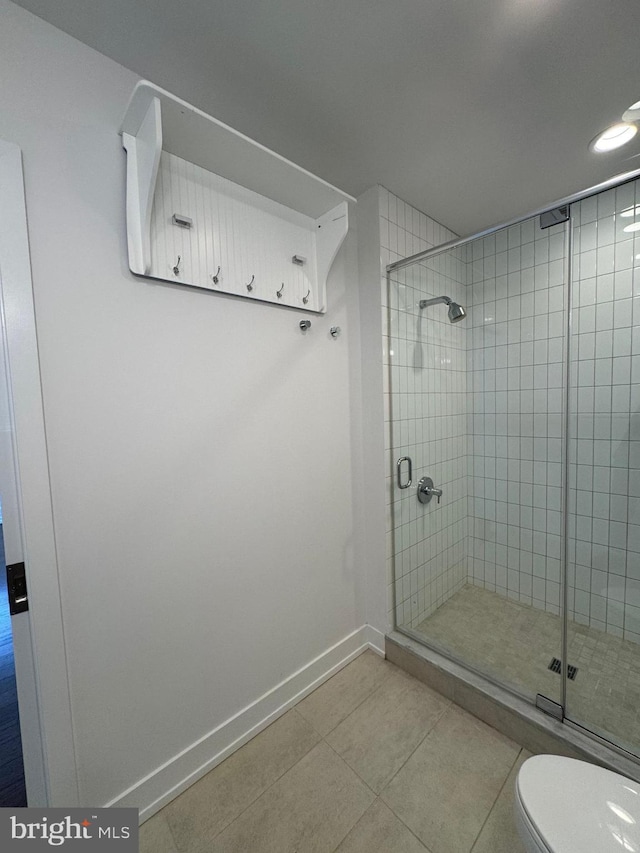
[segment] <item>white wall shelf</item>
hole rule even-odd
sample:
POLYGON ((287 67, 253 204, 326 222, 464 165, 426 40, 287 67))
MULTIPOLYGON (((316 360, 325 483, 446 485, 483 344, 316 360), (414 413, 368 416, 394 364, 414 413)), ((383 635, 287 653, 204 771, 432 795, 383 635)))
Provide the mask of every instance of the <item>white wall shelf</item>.
POLYGON ((332 264, 348 230, 348 202, 356 203, 352 197, 189 104, 144 80, 136 85, 120 129, 127 154, 127 231, 130 270, 136 274, 316 312, 326 312, 326 281, 332 264), (174 222, 174 214, 191 220, 191 227, 182 227, 174 222))

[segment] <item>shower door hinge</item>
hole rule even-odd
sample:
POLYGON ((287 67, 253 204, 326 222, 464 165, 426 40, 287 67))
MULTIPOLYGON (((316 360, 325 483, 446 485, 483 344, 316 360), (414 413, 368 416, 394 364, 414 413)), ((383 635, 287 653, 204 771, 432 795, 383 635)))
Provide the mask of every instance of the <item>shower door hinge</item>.
POLYGON ((545 713, 561 721, 564 719, 564 710, 562 705, 541 694, 537 694, 536 699, 536 707, 543 711, 545 713))
POLYGON ((543 229, 568 221, 570 217, 570 205, 567 204, 541 214, 539 220, 540 228, 543 229))

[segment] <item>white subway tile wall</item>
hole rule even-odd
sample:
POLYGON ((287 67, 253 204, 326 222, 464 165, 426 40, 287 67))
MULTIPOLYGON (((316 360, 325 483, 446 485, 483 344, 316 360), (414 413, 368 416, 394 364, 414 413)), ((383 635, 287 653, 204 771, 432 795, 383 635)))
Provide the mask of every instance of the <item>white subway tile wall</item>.
POLYGON ((472 409, 469 421, 469 579, 473 584, 556 614, 560 609, 562 454, 563 370, 565 319, 565 224, 541 230, 537 217, 466 245, 468 270, 467 298, 472 328, 467 360, 472 396, 472 409))
MULTIPOLYGON (((417 264, 393 274, 388 295, 384 271, 386 264, 455 238, 455 234, 380 187, 379 195, 382 278, 384 361, 386 366, 388 483, 389 509, 387 530, 389 562, 395 547, 395 589, 390 589, 390 603, 395 600, 397 624, 413 628, 467 582, 467 453, 466 322, 450 324, 445 304, 420 310, 419 300, 444 294, 465 305, 466 266, 461 251, 445 254, 429 262, 417 264), (417 481, 427 474, 444 493, 440 504, 435 498, 426 506, 417 500, 417 481), (408 455, 413 461, 413 484, 405 491, 395 487, 396 459, 408 455)), ((402 470, 406 481, 407 466, 402 470)), ((389 576, 393 580, 393 564, 389 576)))
POLYGON ((640 182, 636 181, 573 205, 574 236, 573 269, 573 315, 571 347, 569 514, 571 550, 568 593, 571 614, 577 622, 640 643, 640 236, 640 182))

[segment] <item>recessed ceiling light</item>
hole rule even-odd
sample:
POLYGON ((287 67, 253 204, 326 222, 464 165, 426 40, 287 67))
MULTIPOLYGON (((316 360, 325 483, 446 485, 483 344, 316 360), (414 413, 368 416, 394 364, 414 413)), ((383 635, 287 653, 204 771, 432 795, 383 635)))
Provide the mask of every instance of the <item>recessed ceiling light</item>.
POLYGON ((628 108, 625 112, 622 117, 623 122, 634 122, 640 120, 640 101, 637 101, 628 108))
POLYGON ((626 232, 633 232, 640 231, 640 222, 635 222, 637 223, 632 223, 624 227, 623 231, 626 232))
POLYGON ((593 151, 599 153, 603 153, 611 151, 623 145, 635 136, 637 132, 637 128, 634 124, 622 123, 617 123, 598 134, 590 143, 589 148, 593 151))
POLYGON ((632 206, 620 212, 620 216, 627 218, 627 217, 640 216, 640 206, 632 206))

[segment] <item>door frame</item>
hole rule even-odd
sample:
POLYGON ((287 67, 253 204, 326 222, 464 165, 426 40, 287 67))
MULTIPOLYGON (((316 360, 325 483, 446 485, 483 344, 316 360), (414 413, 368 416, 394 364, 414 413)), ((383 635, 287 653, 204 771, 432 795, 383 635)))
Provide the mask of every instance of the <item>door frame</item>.
POLYGON ((0 470, 0 485, 9 484, 3 512, 6 517, 5 546, 8 563, 25 561, 30 611, 12 617, 19 708, 28 805, 72 807, 80 804, 59 578, 33 296, 21 148, 0 139, 0 321, 2 340, 0 367, 4 369, 7 400, 12 448, 0 470))

